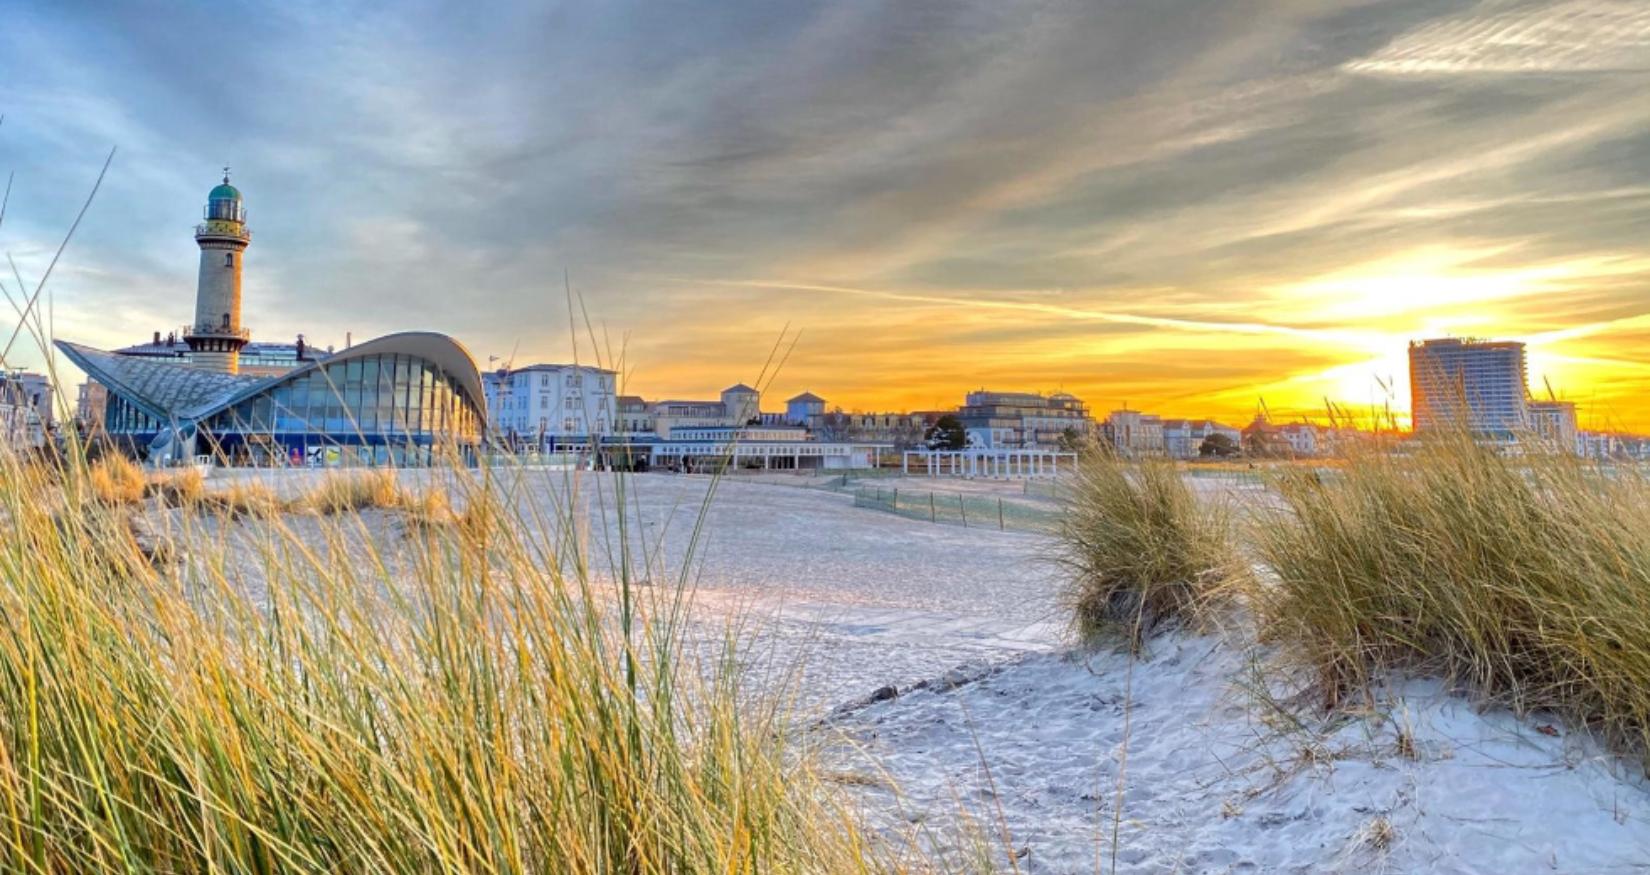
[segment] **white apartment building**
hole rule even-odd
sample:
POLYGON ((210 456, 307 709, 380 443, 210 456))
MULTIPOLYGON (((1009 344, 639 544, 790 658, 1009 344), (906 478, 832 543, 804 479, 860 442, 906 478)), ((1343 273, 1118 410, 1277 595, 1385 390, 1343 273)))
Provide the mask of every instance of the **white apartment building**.
POLYGON ((1325 442, 1320 441, 1320 430, 1316 425, 1309 423, 1288 423, 1277 428, 1277 435, 1286 442, 1292 455, 1302 457, 1316 456, 1326 449, 1325 442))
POLYGON ((1122 456, 1135 456, 1162 455, 1165 451, 1165 435, 1164 424, 1159 416, 1138 411, 1125 409, 1114 411, 1107 417, 1102 430, 1104 436, 1122 456))
POLYGON ((82 427, 92 431, 102 431, 108 398, 107 388, 94 380, 89 379, 78 386, 74 420, 82 427))
POLYGON ((1527 407, 1531 431, 1539 438, 1555 449, 1579 454, 1583 452, 1578 426, 1575 402, 1550 400, 1546 401, 1528 401, 1527 407))
POLYGON ((740 383, 723 391, 720 396, 722 405, 732 425, 744 425, 760 417, 760 393, 750 386, 740 383))
POLYGON ((48 431, 53 421, 52 400, 53 394, 50 380, 41 374, 22 372, 0 373, 0 443, 15 450, 45 446, 48 431))
POLYGON ((494 440, 513 446, 541 446, 547 448, 564 443, 579 443, 613 434, 618 422, 616 387, 616 372, 591 366, 560 364, 535 364, 517 368, 486 372, 483 376, 483 386, 486 396, 489 426, 494 440))
POLYGON ((740 427, 760 418, 760 395, 758 391, 744 384, 737 384, 722 391, 718 400, 662 400, 649 405, 652 430, 659 438, 670 438, 676 430, 684 428, 723 427, 740 427))
POLYGON ((615 433, 622 435, 650 434, 655 431, 654 416, 650 405, 641 396, 623 395, 618 397, 616 406, 615 433))
POLYGON ((649 413, 652 430, 658 437, 669 438, 675 430, 681 428, 731 426, 735 424, 720 401, 686 400, 663 400, 650 404, 649 413))
POLYGON ((1034 393, 985 391, 984 389, 966 394, 964 405, 955 414, 967 432, 971 446, 998 449, 1052 448, 1057 446, 1067 432, 1084 437, 1092 432, 1093 424, 1081 399, 1066 393, 1056 393, 1046 396, 1034 393))
POLYGON ((1223 435, 1229 439, 1234 447, 1241 446, 1241 433, 1239 429, 1208 420, 1171 419, 1161 421, 1163 450, 1169 457, 1177 459, 1193 459, 1199 457, 1205 440, 1216 434, 1223 435))

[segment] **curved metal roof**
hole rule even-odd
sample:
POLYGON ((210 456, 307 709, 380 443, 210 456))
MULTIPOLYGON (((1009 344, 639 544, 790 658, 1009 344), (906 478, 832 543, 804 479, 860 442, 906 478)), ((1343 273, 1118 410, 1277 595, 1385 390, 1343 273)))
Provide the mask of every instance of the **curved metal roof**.
POLYGON ((54 344, 92 377, 151 416, 164 421, 192 421, 206 418, 243 400, 317 369, 365 356, 391 354, 415 356, 429 361, 455 380, 474 405, 485 415, 485 399, 479 371, 467 349, 450 337, 434 332, 403 332, 380 337, 335 353, 322 361, 311 361, 280 375, 265 377, 233 375, 199 369, 184 363, 151 358, 120 355, 61 340, 54 344))

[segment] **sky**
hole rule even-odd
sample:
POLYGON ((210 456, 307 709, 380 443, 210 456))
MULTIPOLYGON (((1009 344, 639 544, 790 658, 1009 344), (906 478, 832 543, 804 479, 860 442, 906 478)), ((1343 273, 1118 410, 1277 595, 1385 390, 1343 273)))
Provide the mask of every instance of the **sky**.
MULTIPOLYGON (((224 164, 245 196, 254 238, 246 260, 244 320, 258 339, 340 344, 398 330, 444 330, 487 365, 573 359, 621 364, 627 393, 699 398, 761 375, 775 346, 796 336, 763 406, 808 389, 849 410, 940 409, 976 389, 1074 392, 1099 415, 1118 407, 1246 422, 1263 402, 1275 419, 1407 408, 1406 341, 1450 334, 1527 341, 1532 393, 1576 400, 1589 427, 1650 431, 1650 2, 1438 0, 1174 0, 627 3, 94 3, 22 1, 0 33, 0 173, 13 175, 0 243, 32 291, 110 153, 110 171, 49 284, 54 334, 91 345, 124 346, 191 318, 198 256, 191 230, 224 164)), ((16 349, 9 365, 39 366, 39 353, 16 349)))

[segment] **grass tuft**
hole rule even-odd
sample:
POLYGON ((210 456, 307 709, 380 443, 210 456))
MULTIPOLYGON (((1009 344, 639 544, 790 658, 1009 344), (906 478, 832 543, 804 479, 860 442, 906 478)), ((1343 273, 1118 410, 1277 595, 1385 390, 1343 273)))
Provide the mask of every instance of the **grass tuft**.
POLYGON ((1106 452, 1086 452, 1074 475, 1066 511, 1057 530, 1057 560, 1067 574, 1066 596, 1079 632, 1087 638, 1122 635, 1133 647, 1164 622, 1202 622, 1213 617, 1246 569, 1235 547, 1229 513, 1224 503, 1198 500, 1174 463, 1164 460, 1131 463, 1106 452))
POLYGON ((158 475, 146 483, 145 494, 156 497, 163 506, 174 507, 190 507, 199 503, 205 493, 204 475, 198 470, 193 468, 186 468, 158 475))
MULTIPOLYGON (((115 453, 107 453, 89 466, 88 482, 95 497, 104 504, 113 506, 140 503, 144 499, 146 491, 146 478, 141 468, 125 456, 115 453)), ((19 473, 33 473, 20 470, 19 473)))
POLYGON ((244 482, 234 484, 226 488, 207 491, 198 501, 202 507, 222 512, 232 519, 253 518, 267 519, 277 516, 285 507, 270 486, 257 482, 244 482))
POLYGON ((301 502, 302 506, 321 514, 335 514, 372 509, 391 509, 401 506, 403 495, 397 484, 395 473, 388 469, 377 469, 366 472, 328 473, 318 486, 308 493, 301 502))

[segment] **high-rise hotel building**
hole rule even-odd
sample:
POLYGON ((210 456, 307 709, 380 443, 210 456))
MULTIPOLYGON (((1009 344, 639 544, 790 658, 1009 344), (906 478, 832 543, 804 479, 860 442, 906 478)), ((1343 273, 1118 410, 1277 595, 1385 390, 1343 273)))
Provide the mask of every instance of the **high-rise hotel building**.
POLYGON ((1481 436, 1509 438, 1529 426, 1525 350, 1522 342, 1451 338, 1411 341, 1408 352, 1414 429, 1419 433, 1461 426, 1481 436))

